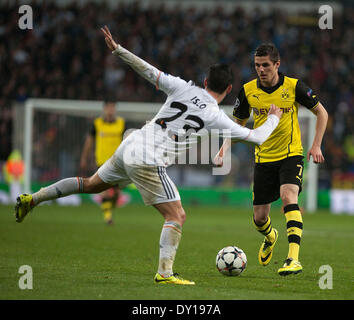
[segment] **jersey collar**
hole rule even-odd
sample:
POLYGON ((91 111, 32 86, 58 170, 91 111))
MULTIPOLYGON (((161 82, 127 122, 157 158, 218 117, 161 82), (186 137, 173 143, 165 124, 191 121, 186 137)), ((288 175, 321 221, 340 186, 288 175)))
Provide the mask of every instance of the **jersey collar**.
POLYGON ((205 89, 203 89, 212 101, 214 103, 219 107, 218 103, 214 97, 204 88, 205 89))
POLYGON ((115 118, 111 120, 109 120, 104 117, 102 117, 103 121, 103 122, 108 123, 114 123, 116 120, 116 118, 115 118))
POLYGON ((267 93, 270 94, 277 90, 282 84, 283 86, 284 80, 284 74, 283 74, 280 72, 278 72, 279 77, 279 81, 278 82, 275 86, 269 87, 265 87, 261 85, 259 78, 257 78, 257 87, 267 93))

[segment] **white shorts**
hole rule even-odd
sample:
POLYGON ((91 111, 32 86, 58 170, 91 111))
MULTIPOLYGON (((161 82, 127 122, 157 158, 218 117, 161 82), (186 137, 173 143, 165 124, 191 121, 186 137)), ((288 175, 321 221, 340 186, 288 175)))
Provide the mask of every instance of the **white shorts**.
POLYGON ((134 183, 141 195, 145 205, 149 205, 180 200, 180 195, 175 185, 166 172, 166 168, 164 167, 143 165, 128 165, 118 158, 116 154, 115 154, 100 167, 97 172, 100 178, 106 183, 113 185, 118 185, 119 188, 122 189, 131 183, 134 183))

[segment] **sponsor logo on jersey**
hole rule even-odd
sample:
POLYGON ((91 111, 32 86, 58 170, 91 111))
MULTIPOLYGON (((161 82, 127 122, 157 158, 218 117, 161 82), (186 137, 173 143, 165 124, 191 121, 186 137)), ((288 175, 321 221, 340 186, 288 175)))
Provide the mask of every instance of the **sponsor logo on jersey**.
POLYGON ((117 137, 121 135, 119 133, 109 132, 100 132, 99 135, 101 137, 117 137))
MULTIPOLYGON (((269 111, 269 107, 265 107, 261 108, 252 107, 252 109, 255 115, 257 116, 261 115, 265 115, 268 114, 269 111)), ((293 111, 293 107, 280 107, 280 108, 283 112, 284 113, 288 113, 293 111)))
POLYGON ((256 115, 258 116, 260 113, 259 109, 254 107, 253 108, 252 107, 253 111, 255 114, 256 115))

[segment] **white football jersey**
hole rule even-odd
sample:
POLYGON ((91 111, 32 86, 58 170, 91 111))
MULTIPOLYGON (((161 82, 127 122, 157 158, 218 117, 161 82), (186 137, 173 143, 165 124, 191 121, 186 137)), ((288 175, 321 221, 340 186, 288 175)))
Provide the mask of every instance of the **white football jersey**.
POLYGON ((139 130, 134 131, 124 140, 119 148, 120 157, 130 164, 140 164, 156 166, 168 166, 176 162, 176 158, 184 153, 198 142, 198 137, 209 134, 212 129, 218 129, 222 135, 222 130, 229 130, 228 137, 235 139, 245 140, 250 134, 250 129, 241 126, 232 121, 219 107, 216 100, 204 89, 197 86, 191 81, 187 82, 180 78, 161 72, 157 79, 156 87, 167 94, 167 99, 157 114, 152 120, 139 130))

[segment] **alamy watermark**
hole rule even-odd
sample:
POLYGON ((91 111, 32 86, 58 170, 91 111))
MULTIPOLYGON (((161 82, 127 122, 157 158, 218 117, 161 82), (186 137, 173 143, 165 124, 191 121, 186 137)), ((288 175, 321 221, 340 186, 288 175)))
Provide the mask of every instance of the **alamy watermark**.
MULTIPOLYGON (((21 290, 32 290, 33 288, 33 271, 31 266, 27 265, 23 265, 19 267, 18 273, 22 275, 21 276, 18 281, 18 285, 21 290)), ((323 265, 321 266, 320 266, 318 271, 321 276, 320 277, 318 281, 318 285, 320 289, 324 290, 333 289, 333 270, 331 266, 329 265, 323 265)))
POLYGON ((333 289, 333 270, 331 266, 329 265, 321 265, 319 269, 319 274, 323 274, 319 279, 318 284, 320 289, 324 290, 327 289, 333 289))
POLYGON ((332 29, 333 29, 333 8, 329 5, 321 5, 319 8, 318 13, 321 15, 318 22, 318 25, 321 30, 332 29))
POLYGON ((33 288, 33 271, 31 266, 27 265, 23 265, 19 267, 18 273, 23 275, 19 278, 18 285, 21 290, 32 290, 33 288))
MULTIPOLYGON (((33 29, 33 11, 31 6, 29 5, 21 5, 19 8, 18 13, 22 16, 20 16, 18 21, 18 25, 21 30, 33 29)), ((323 30, 328 29, 333 29, 333 8, 329 5, 321 5, 319 8, 318 13, 321 15, 319 19, 318 24, 319 28, 323 30)))
POLYGON ((31 6, 29 5, 21 5, 19 8, 18 13, 22 16, 20 16, 18 21, 18 25, 21 30, 33 29, 33 11, 31 6))
POLYGON ((189 129, 188 130, 180 129, 176 131, 167 130, 162 130, 155 126, 151 125, 147 125, 142 130, 134 129, 129 129, 125 132, 123 140, 129 139, 124 148, 123 155, 123 159, 125 164, 132 166, 143 164, 150 165, 158 164, 160 166, 177 164, 181 165, 183 164, 194 165, 198 164, 205 165, 214 165, 212 169, 212 175, 227 175, 231 169, 231 148, 227 148, 224 152, 221 164, 215 166, 214 160, 220 148, 220 139, 231 139, 232 137, 230 128, 221 130, 215 129, 208 130, 204 128, 199 130, 189 129))

